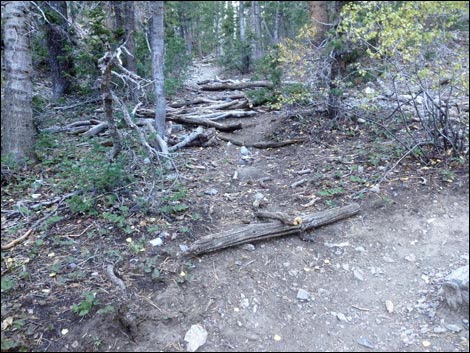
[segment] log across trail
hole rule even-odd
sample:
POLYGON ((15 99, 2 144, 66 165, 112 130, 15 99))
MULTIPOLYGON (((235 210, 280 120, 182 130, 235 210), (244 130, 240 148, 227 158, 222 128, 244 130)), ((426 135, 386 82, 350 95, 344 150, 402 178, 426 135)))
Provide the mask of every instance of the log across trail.
POLYGON ((353 203, 346 206, 334 208, 306 215, 293 217, 279 212, 274 213, 266 212, 260 212, 256 214, 260 217, 269 218, 274 218, 278 221, 267 223, 260 223, 247 225, 217 233, 208 235, 196 241, 190 248, 188 254, 197 255, 214 251, 250 242, 288 235, 299 235, 304 239, 309 239, 304 234, 314 228, 333 223, 337 221, 357 214, 361 208, 357 203, 353 203))

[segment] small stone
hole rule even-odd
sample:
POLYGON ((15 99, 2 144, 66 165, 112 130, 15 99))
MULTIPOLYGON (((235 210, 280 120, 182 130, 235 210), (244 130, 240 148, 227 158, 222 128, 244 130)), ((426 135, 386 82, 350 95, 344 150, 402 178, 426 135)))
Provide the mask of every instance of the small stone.
POLYGON ((143 161, 145 165, 146 164, 150 164, 151 161, 150 160, 147 156, 143 161))
POLYGON ((249 155, 250 153, 250 151, 244 146, 243 145, 240 149, 240 153, 245 156, 249 155))
POLYGON ((366 337, 362 337, 362 335, 357 341, 357 343, 363 346, 373 349, 375 349, 375 346, 369 342, 369 341, 366 337))
POLYGON ((456 310, 460 306, 465 306, 468 310, 469 304, 469 265, 454 270, 451 274, 446 277, 442 288, 444 292, 444 296, 448 304, 452 309, 456 310))
POLYGON ((210 195, 216 195, 218 192, 219 191, 213 188, 209 188, 211 189, 206 189, 204 192, 205 194, 210 195))
POLYGON ((206 343, 207 338, 208 334, 207 332, 202 326, 198 325, 192 325, 190 329, 191 330, 188 330, 184 338, 185 341, 188 342, 187 347, 187 351, 191 352, 195 352, 198 348, 206 343))
POLYGON ((405 256, 405 259, 410 262, 415 262, 416 260, 416 256, 414 254, 410 254, 410 255, 405 256))
POLYGON ((394 309, 394 305, 392 301, 388 300, 385 301, 386 308, 389 313, 393 313, 394 309))
POLYGON ((254 251, 256 249, 254 245, 249 243, 247 244, 242 245, 242 247, 240 247, 244 250, 249 251, 254 251))
POLYGON ((303 289, 299 289, 297 293, 297 299, 306 301, 310 300, 310 293, 307 291, 303 289))
POLYGON ((149 241, 152 246, 160 246, 164 243, 163 242, 161 238, 157 238, 153 239, 149 241))
POLYGON ((182 252, 185 253, 189 251, 189 247, 187 245, 183 244, 179 244, 179 247, 182 252))
POLYGON ((358 269, 354 269, 353 273, 355 278, 356 278, 361 281, 364 281, 364 278, 362 270, 358 269))
POLYGON ((359 246, 355 248, 355 250, 361 253, 367 252, 366 251, 366 249, 364 247, 360 246, 359 246))
POLYGON ((244 308, 248 308, 250 304, 249 305, 249 301, 248 298, 245 298, 241 300, 240 306, 244 308))
POLYGON ((366 87, 364 91, 364 92, 366 95, 370 95, 375 93, 375 90, 374 89, 370 87, 366 87))
POLYGON ((436 326, 433 330, 433 332, 437 334, 442 333, 448 332, 447 331, 447 329, 443 327, 439 326, 437 328, 436 326))
POLYGON ((445 326, 447 327, 446 328, 450 331, 456 333, 460 332, 463 329, 459 326, 454 324, 449 324, 445 326))

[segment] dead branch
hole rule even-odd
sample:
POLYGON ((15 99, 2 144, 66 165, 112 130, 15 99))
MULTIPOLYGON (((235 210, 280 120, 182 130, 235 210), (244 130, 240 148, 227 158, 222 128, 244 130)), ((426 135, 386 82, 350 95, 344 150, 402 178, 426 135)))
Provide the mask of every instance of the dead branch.
POLYGON ((106 269, 106 273, 111 282, 112 282, 125 294, 127 294, 127 290, 124 281, 119 278, 115 275, 114 270, 114 266, 110 264, 108 264, 106 269))
MULTIPOLYGON (((125 105, 120 98, 113 94, 112 95, 113 99, 120 107, 123 114, 124 119, 126 123, 129 127, 137 132, 142 145, 147 151, 149 157, 155 156, 156 157, 162 156, 166 157, 168 155, 163 152, 158 151, 149 144, 144 134, 138 126, 133 122, 125 105)), ((164 145, 166 143, 163 141, 164 145)))
POLYGON ((194 140, 198 138, 203 132, 204 131, 202 127, 200 125, 199 127, 184 139, 184 140, 177 144, 167 149, 171 152, 177 151, 176 150, 184 147, 194 140))
MULTIPOLYGON (((112 104, 113 100, 112 93, 110 86, 112 67, 114 64, 114 57, 111 52, 109 44, 107 42, 107 51, 103 57, 98 60, 98 63, 102 74, 101 87, 100 86, 103 98, 103 105, 105 114, 106 124, 104 123, 97 125, 102 129, 108 128, 114 145, 109 153, 109 160, 113 162, 120 152, 122 148, 121 136, 117 128, 115 119, 113 115, 113 109, 112 104)), ((83 134, 89 136, 90 136, 92 130, 96 130, 96 127, 83 134)), ((119 50, 116 58, 120 63, 119 50)))
POLYGON ((7 244, 3 246, 2 244, 1 249, 2 250, 6 250, 11 248, 17 244, 18 243, 27 238, 33 232, 33 228, 30 228, 25 234, 7 244))
POLYGON ((290 139, 278 142, 256 142, 252 143, 248 142, 242 142, 226 136, 222 135, 217 135, 220 139, 225 141, 230 142, 235 145, 240 146, 251 147, 260 149, 275 148, 283 147, 289 145, 305 142, 308 138, 302 138, 290 139))

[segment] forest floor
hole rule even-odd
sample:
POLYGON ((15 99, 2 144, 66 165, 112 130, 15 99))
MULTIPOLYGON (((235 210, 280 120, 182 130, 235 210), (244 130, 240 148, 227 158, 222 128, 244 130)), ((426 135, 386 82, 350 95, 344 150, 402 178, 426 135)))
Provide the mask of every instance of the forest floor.
MULTIPOLYGON (((240 141, 251 142, 308 136, 306 143, 270 149, 249 148, 249 157, 241 155, 240 147, 221 141, 216 146, 188 148, 174 158, 187 195, 185 200, 189 210, 169 219, 136 215, 126 219, 140 237, 146 235, 145 250, 130 251, 128 237, 121 229, 108 227, 101 219, 90 217, 64 219, 51 229, 46 237, 35 236, 7 251, 2 251, 2 338, 14 347, 37 351, 186 351, 185 335, 192 325, 201 325, 207 333, 207 340, 197 351, 469 351, 468 309, 452 311, 443 300, 440 289, 446 275, 469 262, 469 198, 468 165, 451 171, 438 163, 432 168, 421 166, 408 157, 386 176, 378 187, 370 184, 401 156, 390 157, 389 152, 365 126, 351 125, 350 129, 327 130, 319 117, 315 124, 302 117, 281 118, 281 113, 260 107, 257 116, 230 120, 243 122, 244 128, 232 134, 240 141), (354 202, 362 206, 359 215, 314 230, 314 241, 306 242, 293 235, 226 249, 195 257, 181 257, 181 249, 204 235, 219 232, 233 225, 261 222, 253 216, 253 203, 261 193, 265 209, 298 213, 309 213, 354 202), (116 314, 97 312, 109 305, 116 307, 123 295, 106 274, 106 265, 115 252, 121 252, 115 270, 123 279, 129 295, 128 305, 133 327, 126 332, 116 314), (82 293, 96 293, 96 302, 90 299, 88 314, 81 317, 71 309, 73 304, 84 303, 82 293), (147 241, 157 236, 163 240, 162 246, 151 247, 147 241), (16 281, 4 290, 4 274, 16 281), (29 276, 23 279, 18 273, 28 266, 29 276), (159 225, 157 233, 149 231, 148 225, 159 225), (304 178, 309 180, 295 187, 291 185, 304 178)), ((9 208, 24 196, 14 192, 4 193, 2 188, 2 209, 9 208)), ((192 75, 198 79, 212 78, 218 71, 210 66, 199 66, 192 75)), ((12 225, 2 214, 2 233, 12 225)))

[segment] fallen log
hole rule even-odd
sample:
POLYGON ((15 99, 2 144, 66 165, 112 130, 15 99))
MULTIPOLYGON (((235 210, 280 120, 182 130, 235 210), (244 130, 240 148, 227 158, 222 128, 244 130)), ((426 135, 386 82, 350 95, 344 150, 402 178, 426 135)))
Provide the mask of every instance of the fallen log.
POLYGON ((106 122, 101 122, 97 125, 93 126, 93 127, 88 129, 87 131, 82 134, 82 136, 91 137, 97 135, 102 132, 108 129, 109 123, 105 121, 106 122))
MULTIPOLYGON (((298 235, 303 236, 304 233, 315 228, 332 223, 337 221, 354 215, 358 213, 361 207, 358 204, 354 203, 349 205, 326 210, 302 216, 295 217, 290 225, 279 221, 268 223, 261 223, 245 226, 215 234, 208 235, 196 241, 187 252, 192 255, 197 255, 214 251, 238 245, 249 242, 258 241, 281 236, 292 235, 298 235)), ((288 214, 284 218, 289 219, 288 214)))
POLYGON ((189 100, 177 102, 170 103, 168 106, 172 108, 179 108, 185 106, 195 105, 197 104, 208 103, 212 104, 217 103, 218 100, 215 100, 202 97, 199 97, 193 100, 189 100))
POLYGON ((209 91, 234 90, 239 90, 248 88, 261 87, 272 88, 274 84, 270 81, 250 81, 252 82, 229 83, 225 83, 209 84, 203 85, 199 88, 202 90, 209 91))
POLYGON ((202 127, 200 126, 195 130, 182 141, 181 142, 170 147, 168 149, 169 152, 173 152, 177 150, 178 149, 182 148, 187 145, 191 142, 199 137, 203 132, 204 131, 202 127))
POLYGON ((223 135, 217 136, 222 140, 229 142, 235 145, 240 146, 251 147, 260 149, 275 148, 283 147, 289 145, 305 142, 308 138, 302 138, 290 139, 277 142, 273 141, 257 142, 252 143, 248 142, 244 142, 233 139, 223 135))
POLYGON ((195 118, 201 118, 215 120, 219 120, 227 118, 236 118, 247 117, 251 116, 256 115, 256 111, 231 110, 233 111, 220 112, 216 112, 203 115, 192 115, 192 113, 184 116, 195 118))
POLYGON ((223 124, 209 119, 202 118, 198 118, 183 116, 168 116, 167 119, 176 122, 184 124, 195 125, 200 125, 206 127, 212 127, 220 131, 226 132, 230 132, 242 129, 242 124, 240 123, 223 124))

